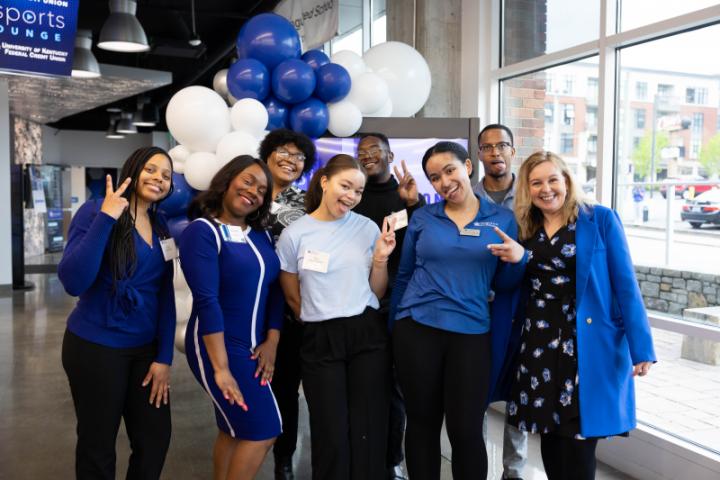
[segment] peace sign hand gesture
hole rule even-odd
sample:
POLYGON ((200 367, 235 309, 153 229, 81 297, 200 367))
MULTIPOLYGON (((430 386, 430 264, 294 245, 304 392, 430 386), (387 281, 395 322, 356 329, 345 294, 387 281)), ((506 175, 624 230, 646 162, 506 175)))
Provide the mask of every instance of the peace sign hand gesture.
POLYGON ((396 219, 392 217, 388 222, 388 216, 384 220, 381 233, 376 241, 373 258, 374 262, 385 263, 396 246, 396 241, 394 227, 395 227, 396 219))
POLYGON ((127 207, 129 204, 128 200, 122 196, 122 195, 131 183, 131 178, 128 177, 118 188, 116 191, 113 190, 112 179, 110 175, 106 175, 106 194, 100 210, 116 220, 117 220, 127 207))
POLYGON ((398 191, 400 197, 405 203, 409 207, 417 204, 419 200, 417 184, 408 169, 405 160, 401 160, 402 172, 395 166, 393 168, 394 172, 399 184, 398 191))
POLYGON ((514 240, 497 227, 493 228, 503 241, 503 243, 498 244, 487 244, 492 254, 498 257, 503 261, 511 263, 517 263, 521 261, 524 255, 525 250, 518 242, 514 240))

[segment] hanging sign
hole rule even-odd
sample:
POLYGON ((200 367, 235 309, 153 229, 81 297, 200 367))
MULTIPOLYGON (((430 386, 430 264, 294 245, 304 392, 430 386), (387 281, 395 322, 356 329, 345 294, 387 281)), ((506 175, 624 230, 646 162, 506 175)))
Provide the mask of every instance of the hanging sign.
POLYGON ((339 6, 339 0, 283 0, 274 8, 275 13, 288 19, 294 26, 301 38, 304 51, 315 48, 320 47, 336 35, 338 30, 339 6))
POLYGON ((7 70, 52 75, 71 75, 72 61, 77 23, 79 0, 1 0, 0 5, 0 70, 7 70))

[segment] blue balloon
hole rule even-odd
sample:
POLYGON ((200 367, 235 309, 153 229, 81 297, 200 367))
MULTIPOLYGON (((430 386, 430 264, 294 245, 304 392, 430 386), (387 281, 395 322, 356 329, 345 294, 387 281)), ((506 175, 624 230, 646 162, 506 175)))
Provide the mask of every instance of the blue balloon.
POLYGON ((317 78, 316 87, 314 93, 317 97, 326 102, 336 102, 342 100, 349 92, 351 88, 351 78, 349 73, 343 66, 333 63, 329 63, 318 68, 315 73, 317 78))
POLYGON ((185 228, 189 225, 190 221, 184 214, 180 216, 174 217, 167 220, 167 223, 170 234, 177 242, 185 228))
POLYGON ((290 125, 293 130, 314 138, 320 137, 326 131, 329 120, 329 114, 326 104, 317 98, 312 97, 292 107, 289 117, 290 125))
POLYGON ((312 68, 306 63, 298 59, 288 59, 279 64, 272 72, 272 90, 275 96, 280 100, 284 102, 294 104, 299 103, 309 98, 312 94, 316 85, 316 77, 312 68))
POLYGON ((163 200, 159 205, 159 209, 163 211, 168 218, 186 214, 187 209, 196 192, 186 181, 184 175, 177 173, 172 173, 173 191, 171 195, 163 200))
POLYGON ((272 95, 269 95, 263 102, 264 105, 268 113, 268 122, 267 129, 271 130, 279 128, 288 128, 288 119, 289 109, 288 105, 279 100, 272 95))
POLYGON ((315 49, 316 50, 310 50, 304 53, 301 58, 304 61, 309 65, 315 70, 324 65, 330 63, 330 59, 323 51, 315 49))
POLYGON ((227 85, 230 92, 236 99, 251 98, 261 101, 266 98, 270 90, 270 76, 266 67, 260 61, 249 58, 238 60, 230 66, 227 76, 227 85))
POLYGON ((252 58, 261 61, 270 71, 283 61, 290 58, 300 58, 301 44, 300 38, 293 24, 282 16, 272 13, 264 13, 255 16, 246 21, 238 33, 236 44, 238 58, 252 58))

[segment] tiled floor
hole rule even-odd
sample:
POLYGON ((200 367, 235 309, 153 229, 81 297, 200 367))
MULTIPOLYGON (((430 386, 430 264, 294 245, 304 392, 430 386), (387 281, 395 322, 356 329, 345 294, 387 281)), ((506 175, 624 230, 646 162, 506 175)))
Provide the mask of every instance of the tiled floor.
MULTIPOLYGON (((23 293, 15 293, 12 298, 0 298, 0 439, 0 479, 67 479, 73 477, 74 415, 66 378, 60 363, 60 346, 67 316, 75 301, 65 294, 55 276, 34 275, 27 279, 36 284, 37 289, 23 293)), ((211 447, 216 433, 211 405, 192 376, 181 354, 177 354, 173 374, 173 397, 172 401, 173 431, 172 442, 163 475, 163 479, 211 479, 211 447)), ((501 473, 502 415, 491 410, 488 448, 491 479, 499 478, 501 473)), ((301 413, 301 434, 295 460, 298 480, 310 479, 309 456, 310 448, 306 409, 301 413)), ((525 479, 546 479, 542 471, 537 439, 532 439, 525 479)), ((123 478, 128 454, 127 438, 122 431, 118 441, 118 478, 123 478)), ((450 451, 448 441, 443 439, 443 479, 450 479, 450 451)), ((600 464, 597 479, 601 480, 629 478, 600 464)), ((267 460, 258 478, 262 480, 272 480, 272 462, 267 460)))

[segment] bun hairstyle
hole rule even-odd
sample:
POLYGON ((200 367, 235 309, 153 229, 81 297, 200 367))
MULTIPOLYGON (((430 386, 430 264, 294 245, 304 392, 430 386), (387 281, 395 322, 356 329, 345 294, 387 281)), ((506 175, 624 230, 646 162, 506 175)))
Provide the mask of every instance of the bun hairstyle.
MULTIPOLYGON (((427 173, 426 166, 428 161, 433 155, 443 153, 450 153, 457 158, 459 162, 464 163, 470 156, 465 148, 458 143, 447 141, 440 141, 426 151, 422 159, 422 168, 427 178, 427 173)), ((469 175, 472 176, 472 170, 469 175)))
POLYGON ((321 204, 323 193, 321 183, 322 177, 331 178, 336 174, 346 170, 353 169, 359 170, 367 179, 367 174, 361 164, 352 156, 345 154, 339 154, 332 157, 325 166, 319 169, 314 173, 305 196, 305 207, 307 212, 311 213, 317 209, 321 204))
POLYGON ((259 165, 265 174, 267 181, 267 190, 263 198, 263 204, 253 213, 247 216, 245 220, 250 227, 256 230, 263 230, 270 222, 270 209, 272 202, 272 195, 273 183, 271 174, 265 162, 249 155, 240 155, 229 162, 218 171, 213 178, 207 190, 197 195, 188 208, 188 219, 193 220, 200 217, 212 220, 223 213, 223 199, 233 180, 244 170, 254 164, 259 165))

